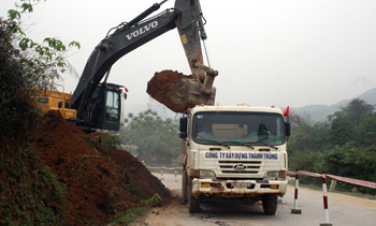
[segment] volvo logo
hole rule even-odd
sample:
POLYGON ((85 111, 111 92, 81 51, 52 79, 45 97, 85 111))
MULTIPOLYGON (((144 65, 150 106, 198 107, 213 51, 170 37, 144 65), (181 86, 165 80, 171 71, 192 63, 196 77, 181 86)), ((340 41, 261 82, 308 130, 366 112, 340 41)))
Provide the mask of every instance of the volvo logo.
POLYGON ((234 169, 243 170, 247 168, 247 166, 243 164, 236 164, 238 165, 234 165, 234 169))
POLYGON ((138 29, 127 35, 126 36, 129 41, 134 37, 136 37, 147 32, 152 29, 156 28, 158 25, 158 21, 154 21, 138 29))

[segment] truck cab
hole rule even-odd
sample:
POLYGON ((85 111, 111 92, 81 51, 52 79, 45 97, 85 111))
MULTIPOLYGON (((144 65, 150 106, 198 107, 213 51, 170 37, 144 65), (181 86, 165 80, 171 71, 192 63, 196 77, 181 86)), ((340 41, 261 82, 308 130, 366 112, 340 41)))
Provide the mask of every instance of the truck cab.
POLYGON ((263 207, 266 214, 275 214, 277 206, 277 197, 285 195, 287 187, 287 173, 288 159, 286 147, 287 139, 290 133, 290 125, 285 120, 285 116, 281 109, 270 107, 238 106, 198 106, 191 109, 186 116, 180 120, 180 136, 184 142, 183 173, 182 178, 183 202, 188 203, 189 212, 193 213, 200 210, 200 202, 204 199, 208 201, 227 202, 252 203, 262 200, 263 207))

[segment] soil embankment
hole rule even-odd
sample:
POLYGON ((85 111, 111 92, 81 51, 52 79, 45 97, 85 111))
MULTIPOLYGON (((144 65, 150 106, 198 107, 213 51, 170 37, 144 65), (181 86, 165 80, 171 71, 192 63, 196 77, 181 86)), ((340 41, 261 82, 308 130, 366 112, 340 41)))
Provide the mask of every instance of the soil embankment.
POLYGON ((66 185, 66 207, 67 211, 66 216, 71 225, 96 225, 106 223, 114 214, 114 210, 121 211, 125 211, 139 204, 141 200, 145 200, 152 197, 157 192, 162 198, 162 202, 168 202, 170 194, 163 184, 147 170, 145 166, 134 157, 126 151, 111 149, 104 149, 83 132, 77 127, 64 121, 59 113, 55 111, 50 111, 44 117, 35 137, 35 148, 42 153, 42 158, 54 174, 58 176, 58 181, 66 185))

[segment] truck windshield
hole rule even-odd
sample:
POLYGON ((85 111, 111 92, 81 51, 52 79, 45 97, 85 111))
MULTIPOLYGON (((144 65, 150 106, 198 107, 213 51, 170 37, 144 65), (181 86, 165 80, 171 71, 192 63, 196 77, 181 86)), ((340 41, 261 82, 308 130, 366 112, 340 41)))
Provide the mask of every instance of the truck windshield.
POLYGON ((238 145, 252 145, 256 146, 265 145, 279 145, 285 143, 286 138, 285 133, 284 120, 282 115, 273 113, 243 112, 201 112, 196 114, 193 116, 192 135, 194 141, 201 144, 238 145))

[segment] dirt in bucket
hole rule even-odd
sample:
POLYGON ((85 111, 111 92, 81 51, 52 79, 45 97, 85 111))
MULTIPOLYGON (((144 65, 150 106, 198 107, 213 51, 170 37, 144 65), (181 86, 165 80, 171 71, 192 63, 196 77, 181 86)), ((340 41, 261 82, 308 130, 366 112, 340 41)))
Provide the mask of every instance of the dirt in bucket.
POLYGON ((193 76, 187 76, 183 74, 176 71, 169 70, 165 70, 160 72, 156 72, 154 76, 148 83, 147 88, 147 92, 150 96, 170 109, 175 112, 183 112, 187 110, 188 106, 188 99, 190 84, 188 80, 193 80, 193 76))

